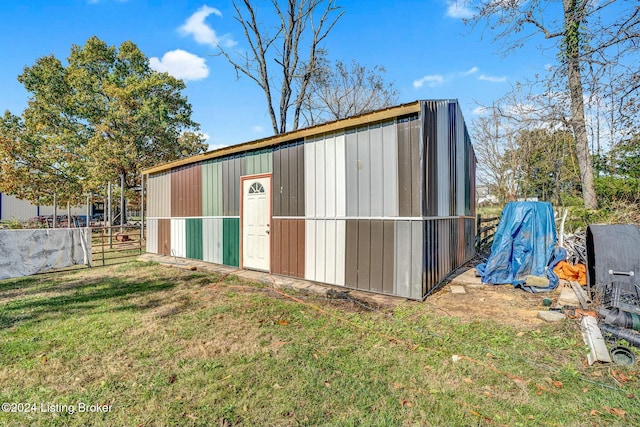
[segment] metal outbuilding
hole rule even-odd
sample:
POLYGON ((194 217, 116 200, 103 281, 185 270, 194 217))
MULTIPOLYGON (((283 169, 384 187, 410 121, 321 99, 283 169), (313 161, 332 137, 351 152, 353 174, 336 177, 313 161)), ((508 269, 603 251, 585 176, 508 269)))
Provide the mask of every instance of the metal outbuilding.
POLYGON ((345 287, 420 300, 430 293, 445 276, 474 255, 475 221, 475 155, 459 105, 456 100, 421 100, 345 119, 216 150, 145 170, 147 189, 147 252, 200 260, 345 287))

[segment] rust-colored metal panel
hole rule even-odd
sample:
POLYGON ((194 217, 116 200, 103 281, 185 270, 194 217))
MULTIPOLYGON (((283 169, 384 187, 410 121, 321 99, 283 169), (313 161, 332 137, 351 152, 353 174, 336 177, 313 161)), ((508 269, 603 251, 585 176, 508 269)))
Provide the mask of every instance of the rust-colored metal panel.
POLYGON ((281 268, 280 272, 284 275, 290 275, 291 256, 296 254, 292 252, 290 242, 290 220, 284 219, 285 220, 280 220, 281 224, 281 251, 279 255, 281 258, 281 268))
POLYGON ((394 262, 395 254, 394 243, 395 239, 394 232, 395 227, 394 225, 394 221, 390 220, 385 220, 383 223, 382 263, 382 292, 386 294, 393 294, 394 284, 394 262))
POLYGON ((272 221, 272 268, 273 273, 287 276, 304 278, 304 219, 280 219, 274 218, 272 221))
POLYGON ((358 276, 358 220, 348 220, 346 222, 346 254, 345 277, 345 286, 352 288, 357 288, 358 276))
POLYGON ((171 171, 171 217, 177 217, 202 216, 202 188, 201 163, 196 163, 185 166, 181 166, 171 171))
MULTIPOLYGON (((296 227, 297 255, 297 277, 304 278, 305 276, 305 222, 304 218, 299 220, 295 220, 296 227)), ((305 200, 302 198, 303 202, 305 200)))
POLYGON ((281 220, 272 219, 271 224, 271 271, 275 274, 279 274, 282 270, 282 242, 281 229, 282 227, 281 220))
POLYGON ((411 153, 410 124, 407 119, 402 119, 398 121, 397 129, 398 153, 398 190, 399 216, 404 217, 411 216, 411 196, 412 186, 411 182, 412 176, 411 166, 412 164, 411 153))
POLYGON ((370 290, 377 292, 383 292, 384 251, 383 247, 384 243, 384 229, 382 220, 371 220, 370 225, 370 290))
POLYGON ((165 255, 171 255, 171 219, 158 219, 158 239, 157 246, 158 254, 165 255))
POLYGON ((371 239, 370 220, 358 220, 358 234, 357 238, 358 240, 357 245, 358 249, 357 256, 357 289, 370 290, 370 257, 371 239))

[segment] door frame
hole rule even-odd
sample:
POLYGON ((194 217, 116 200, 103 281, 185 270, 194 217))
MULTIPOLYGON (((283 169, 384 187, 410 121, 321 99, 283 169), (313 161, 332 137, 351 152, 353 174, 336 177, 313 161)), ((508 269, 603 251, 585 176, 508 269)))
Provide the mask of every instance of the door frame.
POLYGON ((241 269, 244 269, 243 259, 244 251, 244 227, 243 223, 244 215, 244 181, 262 178, 268 178, 270 191, 268 195, 269 199, 269 265, 268 272, 271 273, 272 267, 272 234, 271 236, 273 217, 273 173, 261 173, 263 174, 246 175, 240 177, 240 250, 239 265, 241 269))

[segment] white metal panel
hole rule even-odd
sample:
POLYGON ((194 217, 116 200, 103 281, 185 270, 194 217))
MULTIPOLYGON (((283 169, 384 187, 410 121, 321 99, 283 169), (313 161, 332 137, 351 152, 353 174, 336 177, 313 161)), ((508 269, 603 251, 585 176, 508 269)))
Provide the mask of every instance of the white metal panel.
POLYGON ((243 180, 242 191, 243 202, 242 215, 242 241, 243 267, 265 271, 270 271, 270 233, 271 179, 267 177, 248 179, 243 180))
POLYGON ((172 255, 178 257, 186 258, 186 223, 185 219, 179 219, 171 218, 171 247, 172 255))
POLYGON ((335 174, 336 196, 336 217, 342 217, 346 216, 346 173, 345 135, 343 134, 339 134, 335 136, 335 174))
POLYGON ((149 176, 147 182, 147 209, 148 217, 164 217, 166 218, 171 216, 171 176, 170 171, 169 171, 149 176))
POLYGON ((382 128, 380 124, 376 124, 369 127, 370 139, 370 200, 371 206, 370 217, 383 217, 384 191, 384 172, 382 128))
POLYGON ((411 288, 410 286, 412 273, 411 234, 411 221, 397 221, 395 224, 395 273, 394 294, 396 295, 411 298, 411 288))
POLYGON ((158 253, 158 219, 146 219, 146 252, 149 253, 154 253, 154 254, 158 253))
POLYGON ((357 161, 358 193, 358 216, 363 217, 369 217, 371 213, 371 162, 370 160, 369 131, 367 127, 359 129, 357 135, 358 135, 357 152, 358 157, 357 161))
POLYGON ((345 254, 346 246, 346 220, 336 220, 336 226, 335 261, 335 284, 341 286, 345 286, 345 274, 346 252, 345 254))
POLYGON ((422 299, 423 261, 423 221, 411 221, 411 268, 410 297, 414 299, 422 299))
POLYGON ((325 147, 325 184, 326 199, 325 206, 325 216, 332 218, 336 216, 336 206, 337 202, 336 185, 336 172, 337 168, 336 159, 336 143, 334 135, 331 135, 326 138, 324 143, 325 147))
POLYGON ((398 160, 397 137, 397 126, 395 122, 388 122, 383 124, 382 130, 383 156, 383 165, 382 169, 383 177, 383 191, 384 195, 383 208, 383 215, 386 217, 394 217, 399 215, 398 188, 398 160))
POLYGON ((25 221, 36 216, 37 214, 37 208, 29 202, 24 200, 21 200, 13 196, 5 194, 0 194, 0 219, 7 220, 16 219, 20 221, 25 221))
POLYGON ((209 262, 219 264, 223 264, 222 250, 223 228, 223 222, 222 218, 203 218, 203 260, 209 262))
POLYGON ((316 181, 315 190, 315 217, 325 217, 326 208, 326 184, 325 180, 326 172, 325 149, 325 142, 323 138, 318 138, 315 143, 315 177, 316 181))
POLYGON ((308 218, 312 218, 316 216, 316 209, 315 205, 316 195, 316 180, 315 165, 316 161, 315 156, 315 141, 312 139, 306 139, 304 145, 304 165, 305 169, 304 174, 305 189, 304 187, 305 203, 305 216, 308 218))
POLYGON ((346 178, 346 216, 354 217, 358 215, 358 167, 359 163, 358 156, 358 137, 355 130, 348 130, 345 136, 345 141, 346 159, 345 166, 346 170, 345 174, 346 178))
POLYGON ((441 101, 437 103, 437 151, 438 187, 438 216, 450 216, 450 211, 449 195, 450 189, 449 162, 450 151, 448 144, 448 132, 449 128, 448 117, 448 106, 447 101, 441 101))
POLYGON ((336 220, 325 220, 325 227, 324 243, 325 247, 325 283, 336 284, 336 260, 337 252, 336 229, 336 220))
POLYGON ((317 280, 316 279, 316 271, 315 267, 316 257, 316 240, 315 236, 316 231, 315 220, 306 219, 305 222, 305 279, 313 281, 317 280))
POLYGON ((326 244, 327 246, 326 237, 326 220, 317 220, 315 223, 316 230, 315 237, 316 235, 315 247, 316 245, 315 253, 316 257, 315 266, 315 280, 323 283, 327 283, 326 276, 326 244))

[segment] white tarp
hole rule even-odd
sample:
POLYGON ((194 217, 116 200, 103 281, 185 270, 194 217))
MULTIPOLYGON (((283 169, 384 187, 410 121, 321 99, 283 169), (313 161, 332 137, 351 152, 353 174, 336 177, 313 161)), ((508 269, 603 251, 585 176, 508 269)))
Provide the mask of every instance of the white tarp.
POLYGON ((18 230, 0 230, 0 280, 10 278, 26 276, 54 269, 58 269, 78 264, 90 264, 91 258, 91 231, 87 228, 77 228, 73 229, 40 229, 18 230))

